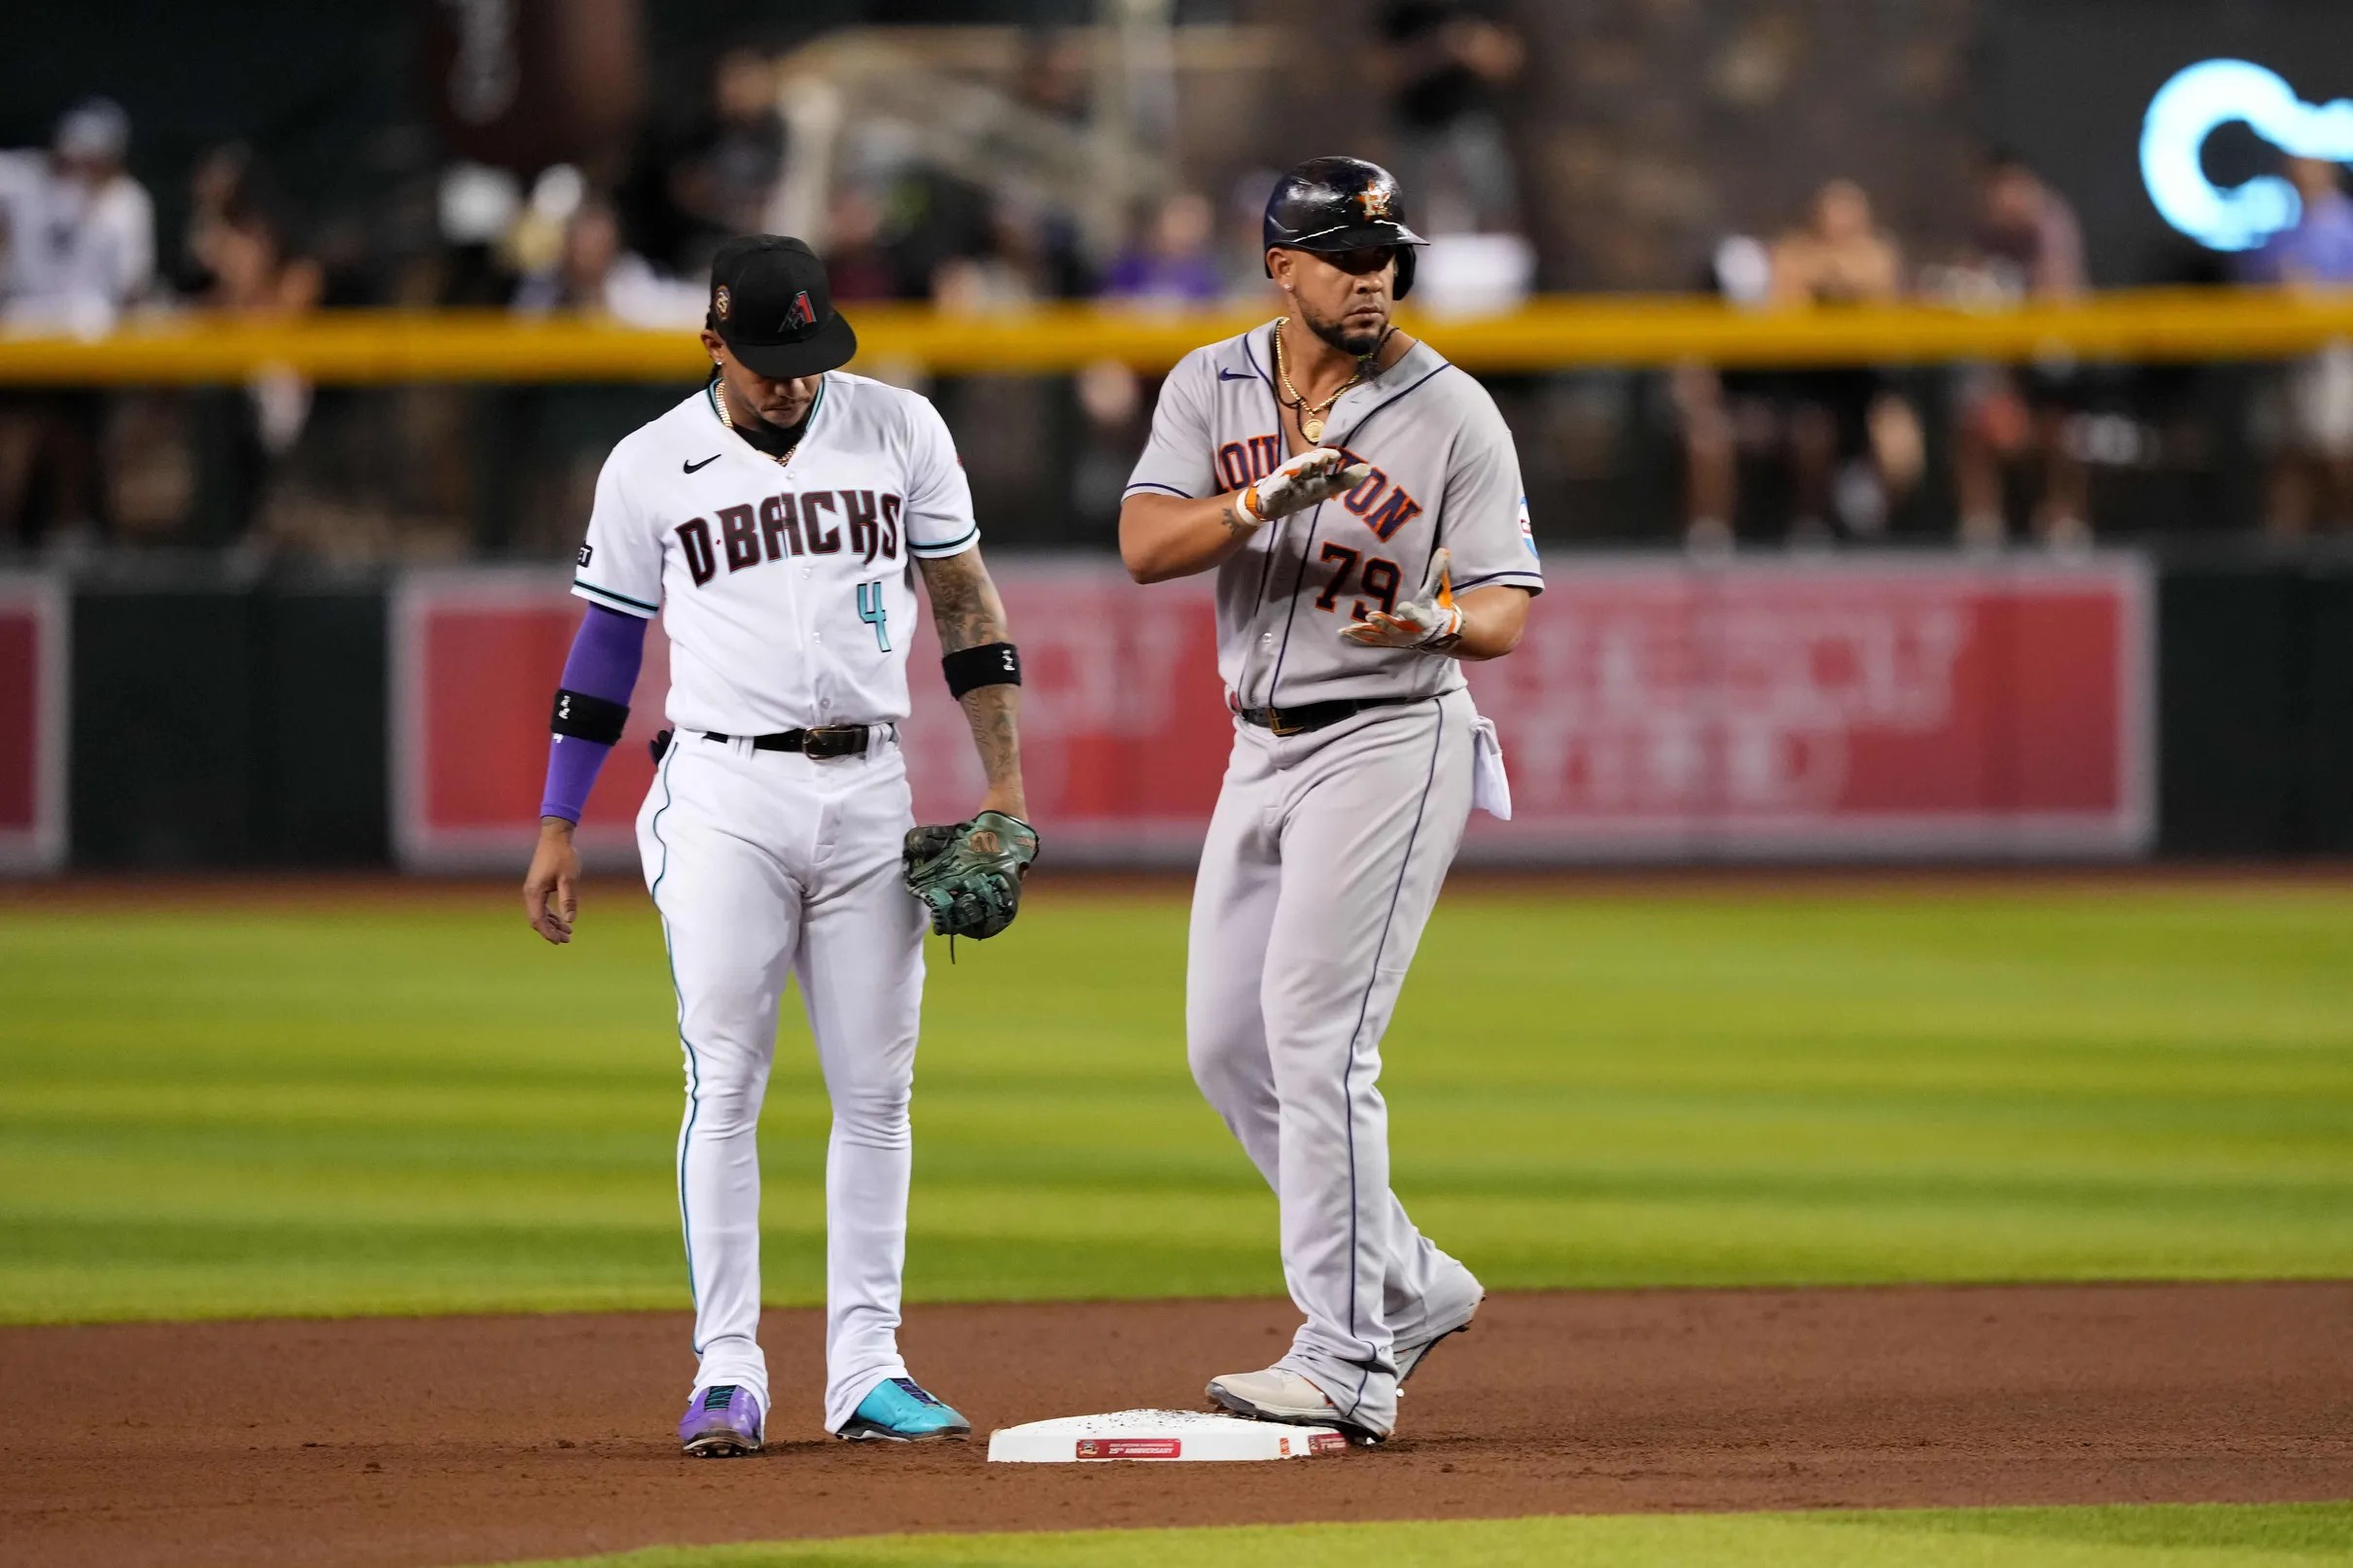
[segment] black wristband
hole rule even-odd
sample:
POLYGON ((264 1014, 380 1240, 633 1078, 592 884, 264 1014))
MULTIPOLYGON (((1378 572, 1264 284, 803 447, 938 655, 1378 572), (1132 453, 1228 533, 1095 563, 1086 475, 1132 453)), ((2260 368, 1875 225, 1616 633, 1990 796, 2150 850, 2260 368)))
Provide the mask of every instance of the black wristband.
POLYGON ((997 684, 1021 685, 1021 669, 1017 646, 1010 643, 994 643, 948 653, 942 659, 943 670, 951 694, 960 699, 969 691, 997 684))
POLYGON ((577 738, 609 746, 616 744, 621 737, 629 710, 627 705, 577 691, 559 689, 555 696, 550 722, 551 731, 556 735, 577 738))

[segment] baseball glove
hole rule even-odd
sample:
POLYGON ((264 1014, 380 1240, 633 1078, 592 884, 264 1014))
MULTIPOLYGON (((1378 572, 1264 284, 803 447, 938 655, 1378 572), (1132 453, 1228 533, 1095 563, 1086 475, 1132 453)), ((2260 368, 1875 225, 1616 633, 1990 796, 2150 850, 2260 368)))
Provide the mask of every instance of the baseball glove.
POLYGON ((1006 929, 1017 914, 1023 879, 1038 853, 1038 837, 1029 823, 991 810, 960 824, 914 827, 905 836, 902 857, 906 887, 929 910, 932 933, 983 939, 1006 929))

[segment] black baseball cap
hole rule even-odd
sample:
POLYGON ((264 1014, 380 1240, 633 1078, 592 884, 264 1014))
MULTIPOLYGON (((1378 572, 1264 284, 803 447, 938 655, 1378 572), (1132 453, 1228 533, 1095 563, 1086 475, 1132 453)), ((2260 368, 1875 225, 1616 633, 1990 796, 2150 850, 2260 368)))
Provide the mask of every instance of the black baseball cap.
POLYGON ((707 326, 722 339, 738 361, 759 375, 779 379, 802 377, 840 367, 856 355, 857 341, 849 323, 834 310, 823 262, 802 240, 786 236, 753 235, 727 241, 713 261, 707 326))

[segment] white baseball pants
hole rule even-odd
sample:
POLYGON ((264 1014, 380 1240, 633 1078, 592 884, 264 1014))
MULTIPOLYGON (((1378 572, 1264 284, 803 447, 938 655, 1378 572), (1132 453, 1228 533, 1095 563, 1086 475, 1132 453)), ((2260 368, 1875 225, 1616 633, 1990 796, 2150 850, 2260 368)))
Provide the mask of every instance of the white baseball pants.
POLYGON ((687 1098, 678 1148, 680 1202, 695 1313, 696 1385, 749 1384, 772 1410, 757 1328, 760 1309, 757 1121, 772 1062, 781 997, 789 978, 797 978, 833 1112, 826 1167, 826 1428, 836 1430, 882 1378, 907 1375, 897 1345, 911 1153, 909 1108, 924 973, 922 909, 900 883, 900 847, 912 814, 903 761, 894 743, 861 756, 817 760, 682 731, 665 756, 637 822, 646 877, 663 923, 677 993, 687 1098))
POLYGON ((1379 1047, 1418 943, 1464 829, 1472 795, 1474 705, 1465 691, 1426 702, 1371 710, 1320 731, 1283 738, 1241 722, 1200 865, 1191 915, 1187 982, 1188 1057, 1198 1085, 1279 1196, 1285 1283, 1306 1320, 1281 1364, 1317 1383, 1346 1419, 1384 1435, 1395 1424, 1397 1382, 1392 1342, 1422 1327, 1425 1307, 1463 1268, 1422 1236, 1391 1192, 1379 1047))

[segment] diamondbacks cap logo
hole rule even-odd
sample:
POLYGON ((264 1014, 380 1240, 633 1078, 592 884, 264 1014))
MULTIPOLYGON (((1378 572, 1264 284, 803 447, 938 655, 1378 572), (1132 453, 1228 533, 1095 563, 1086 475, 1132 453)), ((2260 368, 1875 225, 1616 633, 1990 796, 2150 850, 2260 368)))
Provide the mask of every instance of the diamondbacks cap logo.
POLYGON ((786 328, 814 328, 817 324, 812 302, 808 291, 804 290, 797 293, 787 311, 784 324, 786 328))
POLYGON ((1366 220, 1384 219, 1389 217, 1393 189, 1375 184, 1358 192, 1357 197, 1366 220))
POLYGON ((721 284, 717 287, 714 296, 713 309, 715 316, 720 320, 724 321, 730 319, 732 302, 731 294, 728 286, 721 284))

